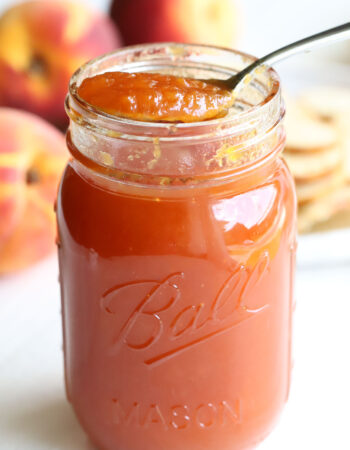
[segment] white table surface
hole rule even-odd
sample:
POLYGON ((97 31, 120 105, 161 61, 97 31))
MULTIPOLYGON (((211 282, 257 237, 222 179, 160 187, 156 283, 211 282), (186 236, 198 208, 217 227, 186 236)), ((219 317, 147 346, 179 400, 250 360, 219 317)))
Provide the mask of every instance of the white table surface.
MULTIPOLYGON (((0 280, 0 450, 93 450, 78 424, 64 396, 59 293, 58 287, 56 257, 52 257, 21 274, 0 280)), ((290 400, 275 430, 258 450, 350 450, 349 422, 350 412, 350 264, 334 265, 330 267, 299 267, 297 273, 296 293, 297 303, 294 331, 294 367, 290 400)))

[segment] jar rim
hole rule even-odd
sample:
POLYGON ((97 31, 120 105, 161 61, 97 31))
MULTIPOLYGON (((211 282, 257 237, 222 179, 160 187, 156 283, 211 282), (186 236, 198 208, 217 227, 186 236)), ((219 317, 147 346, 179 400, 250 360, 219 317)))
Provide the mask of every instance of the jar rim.
MULTIPOLYGON (((121 57, 126 65, 132 60, 132 56, 148 55, 152 57, 157 49, 165 52, 165 56, 170 57, 169 64, 172 57, 181 59, 184 54, 190 56, 190 51, 195 53, 216 52, 217 56, 241 59, 244 65, 242 68, 257 59, 253 56, 236 50, 209 45, 199 44, 187 44, 168 42, 163 43, 144 44, 120 48, 89 61, 78 69, 71 78, 69 86, 69 93, 66 99, 66 111, 71 120, 86 126, 99 134, 104 134, 112 138, 151 141, 157 138, 164 142, 192 141, 198 139, 203 139, 213 137, 213 130, 220 130, 220 135, 240 133, 257 127, 257 124, 264 125, 261 117, 266 117, 273 108, 276 113, 276 117, 272 117, 270 121, 261 131, 266 132, 282 119, 283 113, 281 104, 280 83, 279 77, 273 68, 267 66, 265 72, 267 78, 268 92, 260 102, 239 113, 205 121, 186 123, 149 122, 133 120, 112 115, 95 108, 78 95, 77 89, 81 81, 90 76, 95 66, 102 66, 115 57, 121 57)), ((233 69, 225 66, 228 75, 236 73, 233 69)), ((251 83, 261 83, 261 81, 252 79, 251 83)), ((101 73, 106 70, 102 70, 95 73, 101 73)), ((210 65, 215 68, 214 64, 210 65)))

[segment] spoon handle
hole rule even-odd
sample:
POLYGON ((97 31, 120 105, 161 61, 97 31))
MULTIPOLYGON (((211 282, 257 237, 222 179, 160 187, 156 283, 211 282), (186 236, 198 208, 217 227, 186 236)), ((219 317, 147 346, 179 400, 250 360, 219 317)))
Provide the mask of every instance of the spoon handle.
POLYGON ((264 64, 272 65, 277 62, 285 59, 298 53, 309 51, 315 47, 345 39, 350 37, 350 21, 344 24, 324 31, 302 39, 281 48, 268 54, 264 57, 260 58, 240 72, 227 80, 229 85, 229 80, 232 80, 232 84, 238 85, 244 78, 256 68, 264 64))

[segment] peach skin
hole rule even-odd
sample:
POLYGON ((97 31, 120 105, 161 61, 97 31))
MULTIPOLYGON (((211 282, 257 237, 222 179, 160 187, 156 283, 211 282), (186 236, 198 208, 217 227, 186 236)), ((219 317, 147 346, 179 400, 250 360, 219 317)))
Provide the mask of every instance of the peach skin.
POLYGON ((68 1, 49 1, 38 0, 19 4, 8 10, 0 18, 0 105, 22 109, 35 113, 61 128, 67 125, 67 121, 63 104, 68 87, 68 83, 72 73, 86 61, 120 46, 119 34, 114 24, 108 16, 91 10, 88 6, 83 3, 68 1))
POLYGON ((125 45, 131 45, 148 42, 159 42, 164 41, 198 43, 229 47, 233 45, 237 33, 238 23, 238 13, 235 0, 114 0, 111 9, 111 15, 120 29, 125 45))
POLYGON ((54 249, 55 233, 55 217, 53 207, 59 180, 68 157, 63 134, 42 119, 30 113, 8 108, 0 108, 0 275, 22 269, 48 255, 54 249))

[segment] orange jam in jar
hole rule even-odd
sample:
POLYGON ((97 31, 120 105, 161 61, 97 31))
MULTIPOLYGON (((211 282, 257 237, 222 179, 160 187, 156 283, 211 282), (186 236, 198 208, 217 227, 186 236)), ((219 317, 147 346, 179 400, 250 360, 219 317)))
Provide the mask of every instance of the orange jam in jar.
POLYGON ((67 101, 70 124, 67 141, 72 157, 62 179, 57 204, 58 240, 63 319, 65 370, 67 395, 82 426, 100 450, 234 450, 253 449, 270 432, 288 396, 290 370, 291 316, 296 220, 296 204, 292 178, 281 156, 284 144, 283 111, 278 77, 272 69, 255 75, 251 83, 242 90, 225 116, 206 121, 181 123, 151 122, 119 117, 96 107, 91 99, 78 94, 82 80, 108 72, 153 72, 201 78, 226 78, 252 61, 251 57, 237 52, 198 45, 153 44, 122 49, 87 64, 73 76, 67 101))

